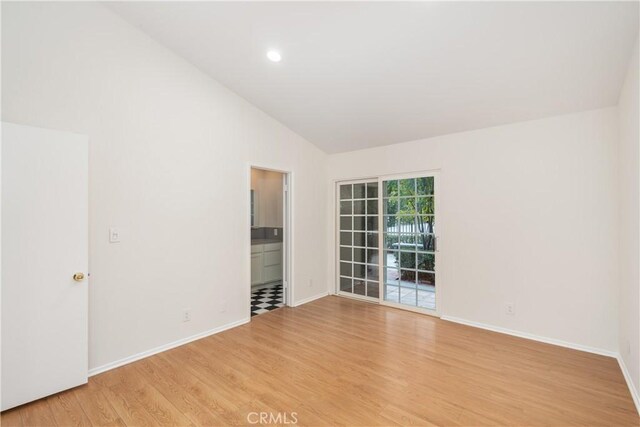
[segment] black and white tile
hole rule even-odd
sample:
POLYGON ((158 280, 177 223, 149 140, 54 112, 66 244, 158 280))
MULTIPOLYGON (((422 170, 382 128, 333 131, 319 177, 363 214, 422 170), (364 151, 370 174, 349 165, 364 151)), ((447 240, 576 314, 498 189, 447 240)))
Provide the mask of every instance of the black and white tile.
POLYGON ((281 283, 278 283, 252 290, 251 299, 251 316, 259 315, 284 306, 283 297, 283 288, 281 283))

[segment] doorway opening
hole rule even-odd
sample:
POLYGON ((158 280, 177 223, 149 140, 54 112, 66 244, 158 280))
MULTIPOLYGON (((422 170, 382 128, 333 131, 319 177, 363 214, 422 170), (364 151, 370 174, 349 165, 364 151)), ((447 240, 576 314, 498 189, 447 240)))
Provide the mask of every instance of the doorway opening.
POLYGON ((250 211, 249 215, 250 229, 250 313, 251 317, 267 313, 289 304, 290 299, 288 282, 289 272, 289 204, 289 193, 288 189, 289 173, 265 168, 250 167, 250 211))

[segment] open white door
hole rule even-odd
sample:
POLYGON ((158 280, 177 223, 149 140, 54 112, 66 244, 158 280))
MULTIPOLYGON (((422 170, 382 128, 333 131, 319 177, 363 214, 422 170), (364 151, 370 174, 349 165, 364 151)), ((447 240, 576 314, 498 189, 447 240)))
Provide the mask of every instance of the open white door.
POLYGON ((2 129, 2 333, 1 406, 3 410, 88 382, 88 281, 86 277, 88 266, 88 143, 87 136, 4 123, 2 129))

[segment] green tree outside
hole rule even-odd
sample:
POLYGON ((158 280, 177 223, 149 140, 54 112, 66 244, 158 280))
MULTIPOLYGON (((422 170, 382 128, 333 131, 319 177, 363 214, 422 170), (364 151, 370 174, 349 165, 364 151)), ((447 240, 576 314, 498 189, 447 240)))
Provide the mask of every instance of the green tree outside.
POLYGON ((400 259, 395 258, 402 270, 401 279, 414 281, 416 272, 404 270, 405 269, 433 270, 435 268, 433 255, 416 253, 416 251, 433 252, 435 248, 434 229, 434 177, 424 177, 423 178, 386 181, 384 188, 384 194, 385 220, 386 230, 397 228, 398 232, 409 230, 411 234, 387 233, 387 248, 397 247, 400 251, 400 259), (402 247, 410 246, 413 250, 409 252, 402 251, 402 247))

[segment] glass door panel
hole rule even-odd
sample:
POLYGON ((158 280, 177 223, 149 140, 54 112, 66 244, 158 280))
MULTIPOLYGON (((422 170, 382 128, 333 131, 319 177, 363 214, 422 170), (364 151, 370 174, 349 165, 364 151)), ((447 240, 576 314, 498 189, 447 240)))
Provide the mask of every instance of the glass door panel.
POLYGON ((338 293, 352 295, 379 300, 379 278, 378 231, 378 181, 363 181, 359 182, 342 183, 338 184, 338 207, 339 245, 338 252, 339 256, 338 271, 338 293))
POLYGON ((382 209, 383 267, 384 301, 436 311, 436 273, 435 200, 435 184, 433 176, 382 181, 382 209))

